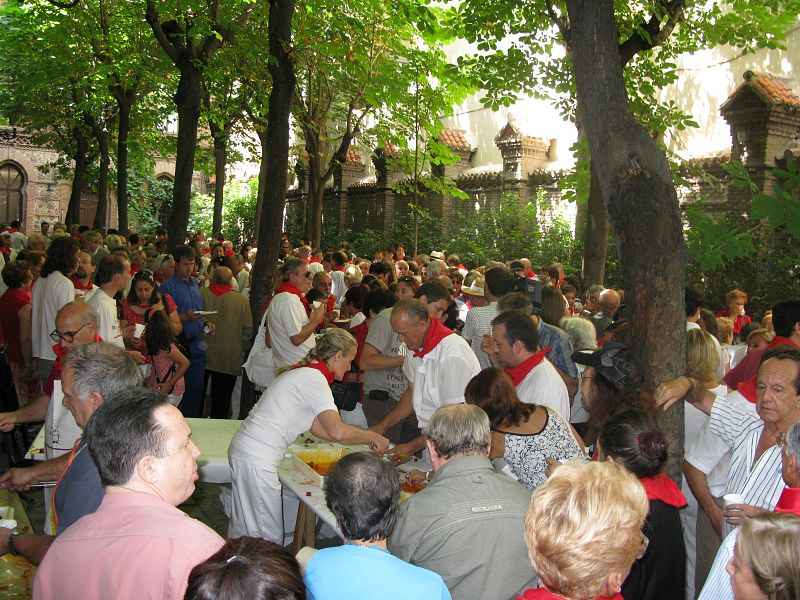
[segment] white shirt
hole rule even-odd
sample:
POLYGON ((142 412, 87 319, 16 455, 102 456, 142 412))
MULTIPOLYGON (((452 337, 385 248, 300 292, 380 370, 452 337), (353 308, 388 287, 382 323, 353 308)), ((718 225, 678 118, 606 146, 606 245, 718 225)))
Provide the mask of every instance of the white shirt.
POLYGON ((112 343, 124 349, 124 342, 118 316, 116 300, 101 289, 99 289, 88 299, 87 303, 97 312, 98 316, 97 332, 103 341, 112 343))
POLYGON ((523 403, 549 406, 567 420, 569 420, 570 412, 570 402, 566 386, 553 365, 546 359, 530 371, 522 381, 516 387, 519 398, 523 403))
MULTIPOLYGON (((754 464, 756 449, 765 424, 755 413, 718 397, 712 407, 708 429, 726 443, 732 452, 731 466, 725 493, 735 493, 745 495, 745 504, 771 510, 775 507, 785 486, 782 477, 782 467, 781 450, 777 445, 773 445, 764 452, 754 464)), ((723 531, 726 535, 734 528, 725 521, 723 525, 723 531)))
POLYGON ((76 440, 81 434, 81 430, 78 426, 71 411, 63 405, 63 393, 60 380, 53 380, 53 390, 48 407, 45 422, 45 458, 49 460, 70 452, 76 440))
POLYGON ((499 314, 497 302, 490 302, 487 306, 469 308, 465 320, 465 324, 462 335, 466 341, 468 341, 480 364, 482 369, 492 367, 488 356, 481 348, 484 334, 492 334, 492 327, 491 322, 499 314))
POLYGON ((331 292, 336 298, 336 305, 340 304, 347 291, 347 287, 345 283, 343 271, 337 271, 333 270, 329 274, 332 280, 332 288, 331 292))
POLYGON ((275 472, 283 459, 287 448, 298 435, 309 430, 315 418, 325 410, 337 411, 328 382, 319 370, 308 368, 300 368, 287 371, 274 380, 262 395, 234 436, 230 445, 230 454, 240 458, 255 460, 263 468, 275 472))
POLYGON ((303 327, 308 323, 308 316, 301 300, 294 294, 287 292, 282 292, 274 296, 269 306, 267 322, 273 351, 275 368, 279 368, 295 364, 305 357, 311 349, 315 347, 316 342, 313 333, 304 342, 297 346, 292 343, 290 337, 298 334, 303 327))
POLYGON ((420 429, 426 427, 434 412, 443 405, 464 403, 464 391, 468 382, 482 369, 469 344, 457 334, 451 334, 442 339, 434 348, 423 357, 416 357, 410 349, 405 357, 403 372, 413 387, 412 401, 420 429))
POLYGON ((730 581, 730 576, 726 570, 726 566, 733 556, 735 543, 740 529, 736 528, 726 536, 722 542, 702 590, 697 600, 734 600, 733 590, 730 581))
POLYGON ((54 361, 56 356, 52 349, 53 342, 49 335, 55 328, 55 319, 58 312, 63 306, 75 299, 75 289, 71 280, 58 271, 54 271, 46 277, 40 277, 33 288, 32 297, 32 337, 33 357, 54 361))

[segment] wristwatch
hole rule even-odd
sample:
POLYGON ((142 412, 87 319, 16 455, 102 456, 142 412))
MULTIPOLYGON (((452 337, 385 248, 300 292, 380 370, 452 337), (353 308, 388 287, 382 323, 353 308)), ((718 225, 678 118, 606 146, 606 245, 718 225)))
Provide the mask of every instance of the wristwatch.
POLYGON ((22 533, 17 531, 12 531, 7 540, 7 545, 9 553, 13 556, 20 556, 20 553, 15 549, 14 544, 15 539, 22 533))

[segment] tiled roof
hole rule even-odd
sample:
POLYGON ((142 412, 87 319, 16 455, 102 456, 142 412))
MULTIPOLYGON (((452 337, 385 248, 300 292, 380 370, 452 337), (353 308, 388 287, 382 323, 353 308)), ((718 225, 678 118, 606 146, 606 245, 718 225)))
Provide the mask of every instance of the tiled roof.
POLYGON ((770 74, 764 73, 758 73, 747 70, 743 76, 744 80, 729 97, 719 109, 723 111, 727 108, 729 104, 743 89, 748 88, 754 93, 766 104, 772 106, 785 106, 791 108, 800 108, 800 99, 790 88, 770 74))
POLYGON ((355 164, 362 165, 363 163, 359 154, 353 147, 349 147, 346 156, 345 160, 345 164, 355 164))
POLYGON ((450 148, 454 150, 467 151, 471 151, 472 149, 471 145, 461 131, 450 129, 443 129, 439 135, 439 140, 450 148))

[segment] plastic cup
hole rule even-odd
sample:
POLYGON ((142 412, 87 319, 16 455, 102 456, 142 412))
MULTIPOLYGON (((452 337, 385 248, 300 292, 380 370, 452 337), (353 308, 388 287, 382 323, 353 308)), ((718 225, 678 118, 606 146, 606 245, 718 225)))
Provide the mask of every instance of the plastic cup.
POLYGON ((723 496, 724 507, 728 507, 729 505, 740 504, 744 504, 745 500, 745 496, 742 494, 727 494, 723 496))
POLYGON ((137 338, 141 338, 143 334, 145 329, 145 325, 143 324, 135 324, 134 337, 137 338))

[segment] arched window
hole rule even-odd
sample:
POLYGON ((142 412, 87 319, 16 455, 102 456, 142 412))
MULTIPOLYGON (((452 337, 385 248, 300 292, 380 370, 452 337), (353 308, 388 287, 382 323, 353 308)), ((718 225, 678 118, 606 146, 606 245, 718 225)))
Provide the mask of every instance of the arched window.
POLYGON ((24 178, 21 170, 11 163, 6 163, 0 166, 0 222, 6 224, 16 219, 22 220, 23 212, 23 196, 22 192, 24 185, 24 178))

